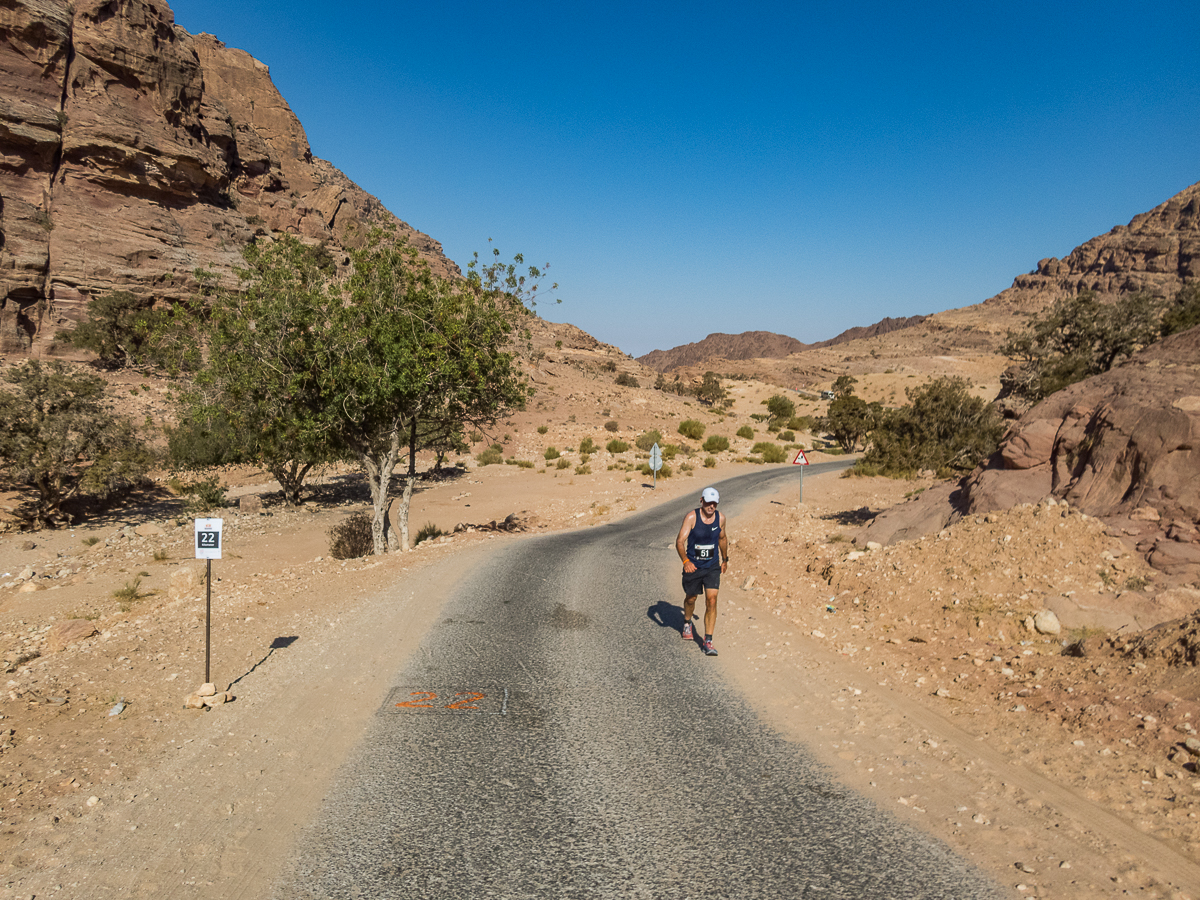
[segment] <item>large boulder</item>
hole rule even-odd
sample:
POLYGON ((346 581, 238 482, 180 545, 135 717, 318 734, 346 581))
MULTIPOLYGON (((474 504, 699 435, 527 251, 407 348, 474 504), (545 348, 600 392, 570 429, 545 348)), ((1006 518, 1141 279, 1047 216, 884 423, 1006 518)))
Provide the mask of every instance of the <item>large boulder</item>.
POLYGON ((968 513, 980 513, 1041 499, 1050 493, 1089 515, 1105 518, 1136 539, 1138 548, 1155 568, 1181 580, 1200 579, 1200 376, 1200 327, 1156 343, 1111 371, 1082 381, 1054 394, 1027 412, 1007 435, 996 455, 963 482, 964 507, 968 513))

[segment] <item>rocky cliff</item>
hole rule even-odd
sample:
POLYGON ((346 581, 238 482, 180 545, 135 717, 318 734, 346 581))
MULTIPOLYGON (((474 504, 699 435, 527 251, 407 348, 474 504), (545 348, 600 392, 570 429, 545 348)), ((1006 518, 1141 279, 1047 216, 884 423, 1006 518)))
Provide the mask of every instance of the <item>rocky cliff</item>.
POLYGON ((1166 297, 1174 296, 1183 283, 1200 277, 1200 182, 1189 187, 1148 212, 1135 216, 1128 225, 1120 226, 1079 246, 1063 259, 1049 258, 1041 260, 1033 273, 1017 276, 1010 288, 987 301, 989 305, 1038 310, 1057 297, 1089 290, 1108 296, 1143 291, 1166 297))
POLYGON ((267 67, 240 50, 230 49, 209 34, 192 35, 175 25, 171 8, 157 0, 0 0, 0 352, 51 353, 56 331, 78 319, 90 299, 114 290, 127 290, 153 303, 171 303, 193 295, 197 267, 230 281, 242 247, 254 237, 286 232, 325 244, 340 262, 372 226, 393 223, 442 274, 458 271, 436 241, 401 222, 333 166, 312 155, 302 126, 272 83, 267 67))

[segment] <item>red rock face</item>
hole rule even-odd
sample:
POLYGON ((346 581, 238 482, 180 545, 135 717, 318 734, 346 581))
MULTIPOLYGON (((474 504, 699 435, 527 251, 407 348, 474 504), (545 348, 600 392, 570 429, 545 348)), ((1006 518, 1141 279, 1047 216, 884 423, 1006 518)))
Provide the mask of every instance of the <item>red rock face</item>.
POLYGON ((1200 377, 1200 331, 1200 326, 1158 342, 1109 372, 1084 380, 1048 397, 1024 415, 987 466, 973 473, 964 485, 967 513, 979 513, 1039 500, 1051 493, 1090 515, 1102 517, 1135 539, 1151 564, 1169 574, 1200 576, 1200 377))
POLYGON ((329 163, 313 157, 302 126, 272 84, 267 66, 207 35, 193 36, 177 26, 167 4, 148 0, 6 0, 0 14, 0 352, 54 353, 54 333, 80 318, 88 300, 114 290, 126 290, 155 302, 172 303, 194 296, 196 268, 208 269, 230 285, 243 245, 256 236, 287 232, 326 244, 340 263, 374 225, 394 224, 441 275, 459 272, 436 241, 400 221, 329 163))
POLYGON ((1200 278, 1200 183, 1196 183, 1148 212, 1138 215, 1126 226, 1120 226, 1077 247, 1064 259, 1041 259, 1035 272, 1017 277, 1011 287, 986 303, 1021 309, 1039 309, 1061 296, 1070 296, 1086 289, 1107 296, 1144 291, 1166 297, 1173 296, 1186 280, 1200 278))

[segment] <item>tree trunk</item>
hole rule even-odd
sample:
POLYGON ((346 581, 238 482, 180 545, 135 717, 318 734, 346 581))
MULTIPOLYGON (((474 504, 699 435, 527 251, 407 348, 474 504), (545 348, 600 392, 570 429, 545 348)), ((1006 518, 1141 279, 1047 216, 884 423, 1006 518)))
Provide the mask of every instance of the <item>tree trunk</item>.
POLYGON ((279 463, 269 468, 270 472, 280 484, 284 499, 285 506, 292 507, 299 504, 299 498, 305 477, 312 467, 312 463, 301 464, 294 459, 285 463, 279 463))
POLYGON ((416 478, 416 461, 417 421, 415 416, 410 422, 409 445, 409 462, 408 471, 398 515, 398 528, 400 532, 400 542, 401 552, 409 550, 409 511, 416 478))
POLYGON ((400 448, 400 431, 401 423, 397 419, 390 432, 387 450, 377 459, 369 452, 362 452, 360 458, 366 471, 373 509, 372 529, 373 551, 374 555, 382 555, 388 552, 387 529, 387 515, 390 502, 387 496, 391 478, 400 448))

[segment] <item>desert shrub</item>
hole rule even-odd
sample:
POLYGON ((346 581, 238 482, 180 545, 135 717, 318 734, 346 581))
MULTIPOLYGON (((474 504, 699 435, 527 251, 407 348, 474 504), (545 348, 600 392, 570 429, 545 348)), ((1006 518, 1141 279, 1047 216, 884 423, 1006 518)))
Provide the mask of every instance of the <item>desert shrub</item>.
POLYGON ((779 440, 789 443, 795 440, 794 432, 790 430, 784 430, 779 433, 779 440))
POLYGON ((752 452, 761 455, 763 462, 768 463, 781 463, 787 461, 787 453, 785 449, 777 443, 771 442, 759 442, 753 447, 752 452))
POLYGON ((565 457, 561 457, 557 459, 556 468, 559 469, 564 469, 568 468, 571 464, 569 460, 565 457))
POLYGON ((591 436, 583 439, 579 445, 578 450, 580 454, 592 454, 598 449, 591 436))
POLYGON ((590 474, 591 472, 590 466, 586 465, 580 465, 575 468, 575 474, 580 475, 590 474))
POLYGON ((372 533, 372 517, 364 513, 354 513, 329 529, 328 534, 330 541, 330 555, 336 559, 348 559, 364 557, 372 554, 374 549, 372 533))
POLYGON ((768 399, 766 404, 772 420, 778 422, 790 420, 795 414, 795 405, 793 401, 780 393, 779 395, 774 395, 768 399))
POLYGON ((548 461, 560 458, 561 454, 554 446, 548 446, 544 452, 544 458, 548 461))
POLYGON ((180 484, 179 491, 186 497, 185 508, 189 514, 202 513, 226 507, 227 503, 225 494, 227 487, 222 484, 217 476, 212 475, 205 478, 180 484))
POLYGON ((630 445, 626 442, 622 440, 614 438, 607 443, 606 448, 607 451, 612 454, 617 454, 625 452, 629 449, 630 445))
POLYGON ((537 431, 538 434, 542 435, 546 434, 549 430, 547 425, 542 425, 538 426, 537 431))
POLYGON ((494 445, 476 455, 476 460, 479 466, 484 466, 498 464, 504 461, 502 451, 494 445))
POLYGON ((717 435, 711 435, 705 441, 701 449, 708 453, 712 453, 725 451, 729 449, 729 442, 728 438, 717 435))
POLYGON ((699 440, 703 435, 705 431, 705 425, 697 420, 689 419, 681 422, 678 429, 678 433, 693 440, 699 440))
POLYGON ((637 378, 628 373, 620 373, 615 380, 616 385, 636 388, 641 387, 637 378))
POLYGON ((717 465, 717 461, 714 457, 710 456, 704 460, 704 466, 707 468, 715 468, 717 465))
POLYGON ((640 434, 635 440, 635 445, 639 450, 646 451, 650 451, 655 443, 661 444, 663 437, 661 432, 655 429, 640 434))
POLYGON ((606 431, 612 432, 616 433, 619 429, 619 424, 614 420, 610 420, 605 422, 604 427, 606 431))
POLYGON ((754 431, 750 426, 746 425, 738 429, 736 436, 746 439, 753 439, 754 435, 754 431))
POLYGON ((415 546, 426 540, 435 539, 444 535, 445 533, 433 523, 431 522, 426 524, 418 531, 414 540, 414 546, 415 546))
POLYGON ((601 364, 601 368, 603 371, 612 372, 616 371, 617 367, 615 361, 611 360, 607 360, 601 364))
POLYGON ((805 415, 791 418, 787 424, 787 428, 797 431, 806 431, 811 432, 816 425, 816 421, 813 416, 805 415))
MULTIPOLYGON (((656 477, 663 478, 672 477, 673 473, 671 466, 664 462, 658 472, 656 477)), ((637 471, 646 476, 654 475, 649 463, 643 463, 638 467, 637 471)))
POLYGON ((112 597, 122 603, 128 603, 136 601, 148 596, 148 593, 144 593, 140 590, 141 578, 137 577, 132 581, 127 581, 123 587, 113 591, 112 597))
POLYGON ((880 473, 895 477, 908 477, 923 469, 932 469, 942 477, 966 474, 994 452, 1004 429, 1002 420, 991 405, 969 393, 966 382, 963 378, 941 377, 923 386, 908 391, 909 405, 887 413, 874 432, 872 445, 863 459, 866 464, 876 467, 880 473))

